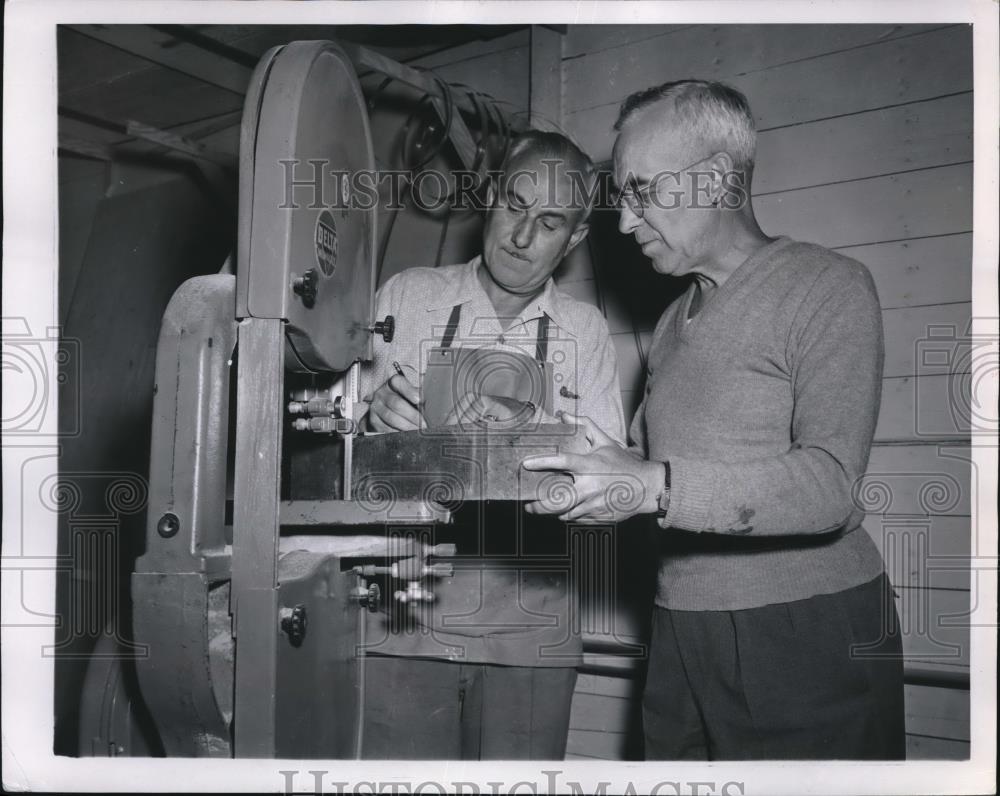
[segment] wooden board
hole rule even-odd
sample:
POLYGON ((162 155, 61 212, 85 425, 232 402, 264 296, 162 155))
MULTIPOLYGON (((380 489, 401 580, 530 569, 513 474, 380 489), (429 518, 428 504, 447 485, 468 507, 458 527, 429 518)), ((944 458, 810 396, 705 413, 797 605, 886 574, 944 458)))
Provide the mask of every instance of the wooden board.
POLYGON ((60 92, 72 92, 94 88, 127 75, 153 68, 149 62, 116 48, 105 45, 64 25, 57 25, 56 32, 58 88, 60 92), (86 64, 88 68, 81 68, 81 64, 86 64))
POLYGON ((198 136, 197 139, 206 146, 211 148, 217 151, 230 153, 237 157, 239 150, 240 128, 240 122, 237 118, 232 124, 220 130, 215 131, 204 136, 198 136))
POLYGON ((426 430, 357 436, 353 444, 353 478, 355 497, 366 511, 386 511, 395 501, 428 501, 447 505, 468 500, 536 500, 540 488, 557 494, 568 477, 559 474, 530 472, 520 468, 520 462, 528 456, 582 450, 587 441, 573 427, 560 424, 544 424, 520 432, 484 431, 468 423, 465 428, 455 426, 426 430))
POLYGON ((474 63, 480 58, 502 52, 527 47, 530 41, 529 29, 524 28, 492 39, 475 41, 443 49, 407 60, 407 64, 411 66, 437 70, 442 67, 464 64, 469 70, 468 75, 473 74, 475 69, 474 63))
POLYGON ((509 49, 505 49, 460 61, 435 67, 434 72, 445 81, 455 84, 466 84, 508 105, 505 109, 508 113, 528 110, 529 100, 529 76, 530 48, 525 45, 509 49))
POLYGON ((566 753, 567 758, 576 757, 586 759, 595 758, 605 760, 624 760, 627 738, 625 733, 616 733, 597 731, 570 730, 567 738, 566 753))
MULTIPOLYGON (((943 26, 842 25, 697 25, 665 35, 631 43, 568 61, 564 64, 566 109, 570 112, 621 101, 628 93, 667 81, 694 76, 704 79, 723 79, 791 64, 801 69, 802 63, 870 61, 869 52, 892 47, 922 48, 923 53, 935 46, 934 33, 913 34, 943 26), (607 77, 595 81, 595 74, 607 77)), ((820 94, 823 83, 815 87, 820 94)))
POLYGON ((189 76, 241 96, 245 93, 252 71, 252 67, 210 52, 200 46, 178 39, 171 33, 146 25, 83 25, 74 26, 74 31, 110 46, 122 50, 152 63, 189 76))
POLYGON ((564 38, 563 54, 564 60, 592 56, 603 51, 626 46, 634 46, 642 42, 656 39, 662 41, 665 47, 671 40, 662 38, 694 26, 688 25, 643 24, 574 24, 569 26, 564 38))
POLYGON ((970 448, 959 446, 916 445, 912 446, 876 446, 872 449, 866 474, 857 488, 856 498, 868 513, 888 516, 897 515, 970 516, 970 448))
POLYGON ((971 318, 971 302, 883 310, 885 349, 884 377, 937 375, 968 372, 970 368, 969 347, 963 344, 971 318))
POLYGON ((560 130, 562 121, 562 65, 561 56, 562 36, 552 29, 539 25, 534 25, 531 29, 530 39, 529 84, 530 126, 536 129, 560 130))
POLYGON ((60 95, 60 104, 106 120, 120 123, 135 120, 163 129, 186 122, 224 113, 242 108, 242 96, 164 68, 153 68, 130 73, 111 82, 97 86, 80 88, 60 95))
POLYGON ((970 301, 972 293, 972 233, 966 232, 933 237, 922 237, 901 241, 837 248, 840 253, 858 260, 868 267, 875 281, 882 309, 932 304, 970 301))
POLYGON ((577 687, 573 701, 570 719, 570 731, 577 730, 608 732, 622 732, 627 728, 633 709, 631 700, 614 696, 581 693, 577 687))
MULTIPOLYGON (((371 36, 372 26, 315 25, 298 24, 276 25, 238 25, 208 26, 198 32, 225 43, 239 50, 258 57, 272 46, 298 40, 333 40, 344 39, 367 44, 379 38, 378 32, 371 36)), ((398 46, 390 44, 376 46, 378 50, 389 57, 402 62, 429 50, 440 50, 455 42, 446 35, 436 41, 415 41, 416 36, 402 37, 404 41, 398 46)))
POLYGON ((970 743, 933 737, 908 734, 906 739, 907 747, 906 755, 908 760, 968 760, 970 755, 970 743))
MULTIPOLYGON (((802 60, 791 58, 769 69, 766 58, 752 41, 721 55, 710 42, 683 41, 684 37, 704 36, 702 26, 669 36, 670 48, 660 45, 661 54, 638 57, 612 50, 591 58, 581 58, 567 62, 564 102, 566 128, 597 161, 610 157, 614 123, 622 100, 630 93, 669 80, 690 77, 724 80, 747 94, 759 131, 935 98, 972 90, 971 35, 967 26, 923 26, 925 31, 840 52, 822 55, 812 41, 813 57, 802 60), (906 80, 872 79, 879 74, 906 75, 906 80), (593 83, 592 74, 608 74, 611 80, 593 83), (588 65, 595 58, 604 58, 608 63, 588 65)), ((797 35, 775 36, 774 46, 796 47, 797 35)), ((820 38, 830 37, 831 26, 796 26, 804 31, 817 30, 820 38)), ((647 45, 652 48, 659 43, 652 39, 647 45)), ((846 29, 860 26, 835 26, 846 29)))
POLYGON ((971 417, 967 399, 962 396, 961 387, 966 378, 963 374, 890 377, 883 379, 881 406, 875 434, 875 442, 910 440, 920 440, 930 443, 940 440, 968 437, 970 433, 971 417))
POLYGON ((623 678, 588 674, 579 674, 574 694, 579 695, 588 694, 626 699, 637 696, 637 685, 631 680, 623 678))
POLYGON ((850 50, 798 63, 787 63, 772 69, 759 69, 733 80, 734 85, 751 98, 755 119, 760 130, 834 116, 972 90, 972 31, 970 25, 955 25, 921 34, 850 50), (902 75, 905 79, 873 79, 874 75, 902 75))
POLYGON ((906 728, 908 733, 929 736, 935 736, 952 740, 969 742, 970 738, 970 694, 966 690, 939 688, 926 686, 906 685, 905 690, 906 728))
POLYGON ((969 612, 976 595, 968 591, 931 588, 914 588, 895 585, 897 611, 899 616, 903 640, 904 665, 931 668, 968 669, 970 662, 969 612))
MULTIPOLYGON (((755 195, 925 167, 963 162, 972 159, 972 92, 967 92, 877 108, 857 113, 843 110, 841 115, 785 125, 759 131, 757 136, 756 167, 753 189, 755 195), (823 157, 816 156, 815 141, 824 141, 823 157)), ((610 159, 615 134, 612 128, 618 114, 618 105, 611 105, 565 115, 566 126, 597 163, 610 159)), ((750 96, 751 105, 756 106, 756 97, 750 96)))
POLYGON ((972 161, 972 92, 961 94, 764 131, 758 135, 755 172, 752 190, 754 196, 786 190, 917 169, 972 161), (823 142, 821 156, 817 150, 818 142, 823 142))
POLYGON ((972 526, 970 517, 948 516, 897 518, 869 515, 862 525, 882 554, 890 580, 896 586, 969 590, 972 579, 970 571, 970 554, 972 547, 972 526))
POLYGON ((830 247, 851 246, 971 231, 972 167, 967 164, 924 169, 919 171, 847 182, 768 195, 754 200, 754 207, 762 227, 771 235, 780 234, 830 247))
POLYGON ((56 122, 59 137, 81 140, 100 145, 108 145, 128 140, 123 125, 120 131, 104 127, 64 115, 58 115, 56 122))

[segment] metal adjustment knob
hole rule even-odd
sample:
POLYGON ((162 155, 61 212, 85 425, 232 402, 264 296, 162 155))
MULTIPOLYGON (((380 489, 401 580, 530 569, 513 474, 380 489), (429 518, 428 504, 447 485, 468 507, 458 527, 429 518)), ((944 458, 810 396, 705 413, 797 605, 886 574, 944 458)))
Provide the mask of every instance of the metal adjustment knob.
POLYGON ((366 607, 369 612, 374 613, 378 611, 381 600, 381 591, 378 583, 373 583, 368 586, 366 593, 359 598, 359 605, 366 607))
POLYGON ((394 316, 388 314, 384 320, 375 322, 371 329, 374 333, 382 336, 384 342, 392 342, 394 335, 395 325, 394 316))
MULTIPOLYGON (((364 578, 359 578, 358 585, 351 589, 350 598, 356 601, 360 607, 365 607, 372 613, 377 612, 381 603, 381 590, 378 583, 367 584, 364 578)), ((368 565, 354 567, 353 571, 358 574, 365 572, 369 574, 385 574, 380 571, 388 568, 368 565)))
POLYGON ((307 625, 306 607, 302 604, 298 604, 293 608, 282 608, 280 614, 280 625, 281 631, 287 635, 292 646, 299 647, 302 643, 306 635, 307 625))
POLYGON ((292 282, 292 289, 294 293, 302 298, 303 303, 307 308, 311 308, 315 302, 318 286, 318 277, 315 269, 308 269, 302 277, 294 278, 292 282))

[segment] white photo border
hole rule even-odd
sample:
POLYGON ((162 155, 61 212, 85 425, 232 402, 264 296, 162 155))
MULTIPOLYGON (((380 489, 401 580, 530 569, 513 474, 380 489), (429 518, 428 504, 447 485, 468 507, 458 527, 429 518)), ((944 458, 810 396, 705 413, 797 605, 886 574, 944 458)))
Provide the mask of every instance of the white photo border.
MULTIPOLYGON (((694 763, 566 761, 547 763, 400 762, 69 758, 53 756, 53 658, 40 658, 37 651, 54 640, 53 626, 26 626, 21 594, 51 618, 55 613, 55 572, 39 570, 26 581, 10 562, 21 527, 29 527, 55 551, 55 515, 30 505, 17 517, 20 466, 27 455, 47 454, 54 475, 58 450, 54 413, 49 413, 36 441, 3 440, 4 535, 2 672, 3 782, 6 789, 31 791, 284 792, 288 779, 281 771, 300 771, 293 780, 295 789, 314 791, 312 771, 324 771, 323 790, 349 792, 414 792, 420 783, 441 783, 446 791, 494 793, 568 792, 576 782, 583 792, 594 792, 605 781, 608 793, 676 793, 724 792, 735 794, 825 794, 984 793, 995 787, 996 738, 996 568, 979 570, 978 595, 971 620, 971 757, 969 761, 694 763), (714 791, 691 789, 697 783, 715 783, 714 791)), ((998 23, 996 3, 990 0, 837 2, 826 0, 776 2, 703 0, 656 2, 381 2, 183 0, 143 3, 132 0, 14 0, 5 7, 3 128, 4 164, 3 317, 26 317, 32 330, 50 330, 58 325, 56 25, 77 23, 318 24, 392 24, 617 23, 972 23, 974 46, 974 169, 973 314, 989 333, 996 334, 998 239, 998 78, 998 23)), ((972 438, 973 458, 978 474, 973 523, 980 535, 975 550, 996 562, 997 440, 972 438)), ((419 792, 443 792, 428 784, 419 792)))

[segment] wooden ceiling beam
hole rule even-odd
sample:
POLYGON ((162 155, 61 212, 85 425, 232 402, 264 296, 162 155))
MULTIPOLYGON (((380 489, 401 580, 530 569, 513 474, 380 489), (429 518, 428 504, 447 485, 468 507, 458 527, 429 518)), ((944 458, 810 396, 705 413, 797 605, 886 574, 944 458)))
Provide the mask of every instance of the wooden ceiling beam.
POLYGON ((237 164, 237 157, 232 154, 212 150, 197 142, 179 135, 152 127, 136 121, 129 121, 126 126, 128 134, 161 146, 176 152, 211 162, 224 167, 236 169, 237 164))
POLYGON ((77 155, 108 162, 113 161, 115 157, 110 147, 74 137, 60 132, 58 139, 58 149, 77 155))
POLYGON ((190 76, 204 82, 240 95, 244 94, 252 73, 252 67, 200 45, 180 38, 167 28, 142 25, 110 25, 83 24, 68 26, 71 30, 150 62, 190 76))

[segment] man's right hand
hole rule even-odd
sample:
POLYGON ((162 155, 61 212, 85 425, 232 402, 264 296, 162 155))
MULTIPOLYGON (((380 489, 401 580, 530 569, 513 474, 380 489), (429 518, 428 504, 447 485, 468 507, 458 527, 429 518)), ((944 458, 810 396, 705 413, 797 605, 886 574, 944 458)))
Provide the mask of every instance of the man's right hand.
POLYGON ((395 374, 373 393, 368 415, 368 426, 374 432, 417 430, 421 426, 422 418, 419 408, 420 397, 418 388, 408 380, 404 374, 395 374))

